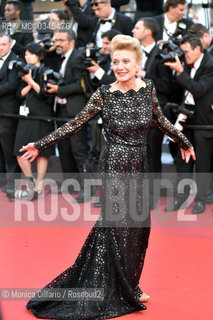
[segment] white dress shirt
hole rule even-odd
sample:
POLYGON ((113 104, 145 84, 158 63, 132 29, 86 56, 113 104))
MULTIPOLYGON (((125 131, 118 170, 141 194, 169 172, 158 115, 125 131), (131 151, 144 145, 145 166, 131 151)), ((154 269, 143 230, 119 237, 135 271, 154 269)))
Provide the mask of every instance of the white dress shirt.
MULTIPOLYGON (((112 22, 105 22, 104 24, 100 23, 100 25, 96 35, 96 44, 98 48, 102 48, 102 43, 103 45, 102 39, 101 37, 103 33, 104 33, 112 28, 112 22)), ((113 20, 115 12, 114 8, 112 13, 106 20, 110 19, 113 20)))
POLYGON ((165 41, 169 39, 169 35, 173 35, 175 33, 177 26, 177 22, 170 23, 168 19, 166 14, 163 16, 165 17, 164 24, 163 36, 163 40, 165 41))
POLYGON ((60 68, 60 72, 64 78, 64 75, 67 62, 72 53, 73 49, 73 48, 69 50, 64 56, 65 59, 63 61, 60 68))
POLYGON ((10 52, 6 55, 2 57, 0 55, 0 69, 1 69, 5 61, 8 57, 10 55, 11 51, 8 51, 10 52))
POLYGON ((141 49, 143 52, 143 54, 141 64, 141 69, 144 70, 146 62, 147 62, 148 56, 147 57, 146 53, 149 54, 150 54, 150 53, 154 47, 156 43, 154 41, 153 43, 145 47, 142 45, 141 44, 141 49))
MULTIPOLYGON (((64 77, 67 62, 71 55, 73 50, 73 48, 69 50, 64 56, 65 59, 63 61, 60 68, 60 74, 64 77)), ((55 112, 56 110, 56 105, 57 103, 62 104, 64 104, 64 106, 67 102, 66 98, 61 98, 57 96, 55 97, 54 110, 55 112)))

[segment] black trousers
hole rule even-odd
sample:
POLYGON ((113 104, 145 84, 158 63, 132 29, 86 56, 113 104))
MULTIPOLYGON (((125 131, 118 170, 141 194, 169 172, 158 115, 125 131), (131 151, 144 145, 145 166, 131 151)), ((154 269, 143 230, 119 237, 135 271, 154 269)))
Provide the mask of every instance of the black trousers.
POLYGON ((213 135, 212 131, 204 130, 194 130, 194 140, 196 151, 196 155, 195 170, 197 185, 198 191, 197 189, 196 201, 199 201, 205 204, 209 183, 209 182, 212 178, 212 174, 211 172, 212 168, 213 150, 213 135))
POLYGON ((0 145, 0 185, 2 185, 6 184, 7 179, 6 178, 6 167, 4 157, 4 155, 1 144, 0 145))
POLYGON ((11 125, 10 127, 7 121, 8 126, 4 126, 3 123, 0 123, 0 153, 1 168, 4 172, 6 168, 8 183, 9 183, 13 184, 14 180, 17 176, 17 173, 20 172, 20 169, 16 159, 16 157, 13 153, 15 139, 16 131, 16 123, 15 123, 11 121, 11 125))
MULTIPOLYGON (((193 177, 194 163, 194 161, 191 157, 189 163, 186 163, 182 158, 180 148, 178 148, 176 158, 175 157, 177 176, 176 196, 176 200, 184 201, 187 199, 190 193, 190 186, 188 185, 185 186, 184 191, 183 193, 179 191, 178 187, 180 182, 184 179, 192 179, 193 177)), ((193 130, 189 129, 185 129, 184 128, 183 133, 188 139, 192 144, 194 147, 193 130)))
POLYGON ((156 172, 160 173, 162 170, 161 156, 162 152, 162 143, 164 135, 164 133, 159 129, 157 127, 151 126, 148 131, 147 136, 147 143, 149 147, 149 168, 151 173, 156 173, 156 172))
MULTIPOLYGON (((64 174, 64 178, 68 178, 69 177, 69 173, 78 172, 83 172, 83 167, 85 162, 88 157, 89 146, 88 145, 87 131, 87 127, 85 126, 77 133, 73 135, 69 138, 63 141, 58 143, 58 147, 59 151, 61 166, 62 166, 62 170, 64 174)), ((59 127, 61 124, 60 122, 59 127)))

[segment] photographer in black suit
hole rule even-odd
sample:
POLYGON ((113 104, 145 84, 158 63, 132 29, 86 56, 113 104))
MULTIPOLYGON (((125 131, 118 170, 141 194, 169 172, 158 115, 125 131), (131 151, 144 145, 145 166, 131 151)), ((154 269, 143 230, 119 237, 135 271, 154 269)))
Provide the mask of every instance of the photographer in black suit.
MULTIPOLYGON (((9 36, 4 34, 0 34, 0 112, 6 114, 18 114, 18 110, 19 104, 16 98, 16 91, 19 84, 17 70, 8 68, 10 61, 18 59, 16 55, 11 51, 12 44, 12 40, 9 36)), ((4 168, 5 165, 7 175, 7 183, 4 187, 3 191, 12 196, 14 193, 14 180, 16 177, 16 173, 20 171, 16 158, 13 154, 14 144, 16 132, 17 124, 17 119, 8 117, 0 117, 0 143, 1 155, 0 159, 1 163, 0 167, 4 168)))
MULTIPOLYGON (((199 23, 194 23, 190 28, 189 32, 195 35, 200 38, 202 44, 204 49, 213 56, 213 39, 211 35, 209 30, 203 25, 199 23)), ((213 157, 212 159, 211 170, 212 176, 209 187, 207 196, 206 203, 213 204, 213 157)))
POLYGON ((26 45, 29 43, 34 41, 32 33, 30 30, 22 30, 22 23, 20 19, 21 9, 21 3, 17 0, 7 0, 4 10, 4 14, 6 22, 9 22, 8 27, 7 33, 9 33, 11 37, 14 41, 15 43, 12 48, 12 49, 18 56, 23 57, 25 50, 26 45), (10 26, 10 22, 14 23, 14 27, 10 26))
POLYGON ((91 31, 90 36, 88 39, 87 43, 91 43, 95 44, 98 48, 102 48, 102 42, 101 35, 105 32, 113 28, 117 30, 126 35, 132 35, 131 31, 133 27, 133 21, 128 17, 116 11, 111 5, 110 0, 93 0, 91 4, 95 14, 95 16, 91 16, 86 14, 79 9, 78 0, 68 0, 64 2, 70 9, 73 14, 75 19, 78 23, 80 27, 91 31))
MULTIPOLYGON (((87 68, 88 72, 87 74, 87 78, 93 91, 94 91, 99 87, 104 84, 109 84, 113 83, 116 79, 114 73, 112 69, 112 64, 110 55, 111 47, 111 42, 114 36, 115 36, 121 32, 114 29, 112 29, 102 34, 103 45, 101 49, 99 50, 98 61, 91 60, 91 66, 87 68)), ((104 144, 104 138, 102 132, 102 120, 100 117, 96 117, 90 121, 91 140, 91 153, 90 151, 91 156, 96 157, 98 162, 100 154, 102 148, 104 144)), ((94 204, 95 208, 100 206, 100 202, 94 204)))
MULTIPOLYGON (((165 104, 168 102, 170 93, 170 86, 172 79, 172 73, 170 69, 165 66, 161 62, 157 57, 159 55, 160 51, 158 44, 155 41, 159 30, 159 26, 157 22, 152 18, 140 18, 136 24, 133 30, 133 36, 139 40, 141 44, 141 48, 143 52, 143 57, 141 67, 141 69, 138 73, 138 77, 139 76, 153 80, 156 90, 157 96, 161 106, 163 113, 168 117, 164 109, 165 104)), ((150 152, 149 169, 151 173, 160 173, 162 170, 161 156, 162 152, 162 143, 164 135, 156 126, 151 126, 148 131, 147 140, 150 152)), ((153 197, 152 207, 154 208, 158 199, 157 194, 154 200, 153 197)))
MULTIPOLYGON (((47 92, 50 93, 56 94, 56 111, 57 117, 67 118, 68 119, 73 118, 82 110, 85 105, 87 100, 81 86, 81 81, 85 71, 84 70, 82 56, 75 47, 75 33, 71 30, 61 29, 53 35, 56 43, 56 51, 61 54, 64 59, 61 65, 60 72, 63 76, 64 84, 55 85, 49 83, 47 92)), ((66 173, 75 172, 83 172, 83 166, 88 156, 87 132, 87 128, 84 127, 70 139, 68 139, 58 144, 60 159, 64 175, 66 178, 66 173)), ((85 201, 83 191, 80 196, 75 201, 81 202, 85 201)), ((58 122, 59 126, 63 124, 62 122, 58 122)))
POLYGON ((114 73, 112 69, 111 57, 110 56, 111 45, 111 41, 115 35, 119 34, 120 32, 114 29, 112 29, 102 34, 102 39, 103 43, 102 47, 99 51, 100 56, 99 60, 100 60, 99 64, 97 63, 93 60, 91 62, 91 66, 87 68, 90 74, 90 80, 92 87, 93 85, 94 90, 103 84, 110 84, 115 81, 115 78, 114 73))
POLYGON ((180 33, 181 35, 182 36, 186 34, 188 29, 193 23, 191 20, 183 18, 183 17, 186 12, 186 7, 187 1, 185 0, 167 0, 165 3, 163 8, 165 13, 157 16, 153 17, 158 23, 160 28, 157 36, 156 41, 161 40, 167 40, 171 38, 175 34, 180 33))
POLYGON ((71 1, 63 0, 65 7, 67 7, 70 12, 71 12, 72 16, 70 23, 71 27, 76 33, 76 40, 75 45, 77 48, 80 47, 85 46, 88 42, 92 35, 92 32, 91 27, 84 23, 85 17, 89 20, 90 18, 95 17, 94 11, 93 11, 90 0, 73 0, 71 1))
POLYGON ((200 39, 204 49, 207 50, 213 57, 213 39, 211 35, 209 30, 203 25, 199 23, 195 23, 190 27, 189 32, 196 36, 200 39))
MULTIPOLYGON (((212 89, 213 81, 213 58, 208 52, 204 52, 202 44, 199 38, 191 35, 184 37, 181 42, 181 47, 185 54, 186 65, 191 67, 190 75, 183 67, 178 57, 176 57, 176 62, 170 62, 164 63, 176 72, 176 81, 185 91, 183 102, 188 109, 194 110, 195 114, 192 124, 205 126, 208 125, 213 125, 213 111, 212 107, 213 101, 213 93, 212 89)), ((205 209, 208 182, 204 173, 209 173, 211 170, 211 161, 213 154, 213 130, 199 130, 196 129, 192 132, 196 153, 195 171, 197 175, 197 185, 198 191, 195 199, 196 203, 192 211, 195 214, 202 213, 205 209)), ((189 194, 189 189, 187 193, 178 193, 174 202, 164 210, 171 211, 179 209, 182 204, 187 198, 189 194)), ((181 168, 183 173, 184 166, 182 164, 181 168)))

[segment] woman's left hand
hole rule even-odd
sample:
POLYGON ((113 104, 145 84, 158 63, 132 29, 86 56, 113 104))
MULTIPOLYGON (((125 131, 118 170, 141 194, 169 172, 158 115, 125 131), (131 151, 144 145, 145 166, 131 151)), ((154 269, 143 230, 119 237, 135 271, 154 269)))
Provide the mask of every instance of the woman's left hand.
POLYGON ((193 158, 191 159, 196 160, 195 151, 194 153, 194 148, 192 147, 190 148, 189 148, 186 150, 182 149, 181 147, 180 151, 181 150, 182 159, 185 160, 186 163, 188 163, 190 159, 191 155, 192 157, 193 158))
POLYGON ((29 160, 31 162, 37 157, 39 153, 37 149, 34 147, 34 143, 30 143, 27 145, 22 147, 19 151, 22 152, 26 151, 21 157, 22 160, 29 160))

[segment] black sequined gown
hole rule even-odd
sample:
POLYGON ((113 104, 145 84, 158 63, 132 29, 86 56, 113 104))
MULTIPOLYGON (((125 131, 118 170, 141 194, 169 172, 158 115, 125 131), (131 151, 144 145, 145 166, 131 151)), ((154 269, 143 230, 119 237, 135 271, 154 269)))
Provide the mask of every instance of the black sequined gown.
POLYGON ((35 147, 40 151, 78 131, 85 123, 98 114, 102 116, 105 133, 108 141, 101 154, 99 168, 103 178, 102 199, 102 211, 99 219, 91 231, 82 249, 73 266, 66 270, 44 288, 84 288, 103 288, 104 296, 103 301, 89 301, 81 299, 77 301, 38 301, 34 298, 28 302, 27 308, 32 310, 36 317, 48 319, 104 319, 111 318, 147 308, 138 300, 142 292, 138 286, 148 243, 150 227, 150 219, 143 205, 143 176, 146 147, 146 134, 149 127, 152 122, 181 145, 185 150, 191 146, 188 140, 178 131, 172 125, 163 115, 155 94, 155 90, 151 81, 145 80, 146 86, 138 91, 130 90, 125 93, 118 91, 110 92, 110 85, 104 86, 95 92, 84 109, 74 120, 67 123, 51 134, 35 143, 35 147), (111 224, 104 225, 109 215, 106 209, 108 195, 106 181, 113 181, 113 186, 110 190, 111 197, 119 200, 113 204, 111 214, 121 212, 121 219, 111 224), (128 192, 136 194, 136 212, 144 216, 143 223, 139 220, 135 225, 129 214, 130 208, 128 192), (123 195, 124 202, 120 201, 118 189, 122 184, 127 185, 123 195), (136 185, 127 188, 131 176, 136 177, 136 185))

